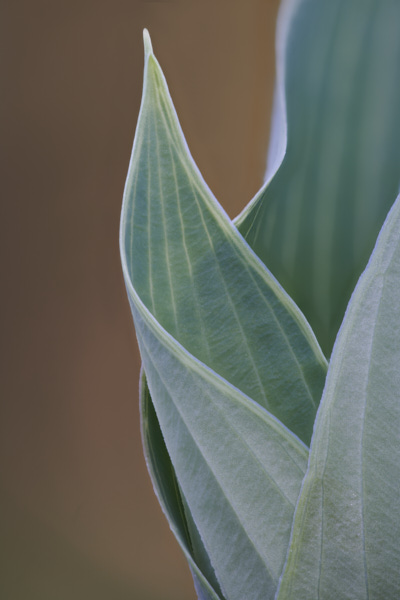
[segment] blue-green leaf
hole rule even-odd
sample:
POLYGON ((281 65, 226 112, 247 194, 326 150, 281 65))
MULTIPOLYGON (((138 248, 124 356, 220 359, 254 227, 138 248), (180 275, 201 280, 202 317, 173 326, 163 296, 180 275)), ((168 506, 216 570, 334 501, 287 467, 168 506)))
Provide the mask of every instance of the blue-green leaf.
POLYGON ((400 597, 400 302, 400 196, 386 220, 369 263, 353 294, 334 348, 328 372, 326 386, 317 419, 308 468, 296 513, 288 560, 278 596, 278 600, 342 599, 396 599, 400 597))
POLYGON ((121 248, 127 277, 143 303, 160 324, 192 354, 276 416, 306 443, 310 442, 314 420, 326 375, 326 362, 311 330, 301 313, 244 241, 207 187, 189 153, 161 70, 148 44, 143 99, 126 187, 121 228, 122 233, 121 248))
MULTIPOLYGON (((166 446, 183 498, 207 554, 224 597, 230 600, 273 598, 286 555, 294 511, 308 456, 308 449, 285 425, 309 442, 316 410, 325 378, 326 362, 312 332, 303 316, 248 246, 217 203, 201 177, 188 151, 160 68, 152 52, 149 39, 145 37, 146 49, 144 92, 125 193, 121 225, 121 259, 141 354, 153 403, 166 446)), ((174 510, 179 507, 175 497, 174 510)))
POLYGON ((130 290, 130 295, 140 350, 157 416, 179 485, 208 554, 224 597, 230 600, 273 598, 286 555, 294 510, 306 466, 308 454, 307 448, 274 417, 187 353, 183 352, 181 347, 148 313, 130 290))
POLYGON ((400 3, 396 0, 285 0, 282 5, 278 30, 278 79, 267 183, 236 221, 242 234, 305 314, 325 354, 329 356, 350 296, 374 246, 378 232, 398 192, 400 164, 400 3))

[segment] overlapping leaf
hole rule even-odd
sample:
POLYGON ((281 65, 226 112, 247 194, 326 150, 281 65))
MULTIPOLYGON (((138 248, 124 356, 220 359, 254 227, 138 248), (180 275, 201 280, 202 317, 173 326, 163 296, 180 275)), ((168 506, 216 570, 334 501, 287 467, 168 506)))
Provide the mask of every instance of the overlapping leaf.
MULTIPOLYGON (((273 598, 286 553, 293 513, 307 458, 307 449, 271 412, 307 442, 310 438, 315 414, 325 377, 326 362, 312 333, 300 312, 249 248, 217 204, 194 165, 183 138, 163 76, 147 39, 144 93, 125 194, 121 228, 121 252, 124 272, 143 362, 156 413, 186 506, 207 552, 223 594, 231 600, 273 598)), ((175 510, 178 506, 176 497, 172 500, 175 510)))
POLYGON ((210 582, 215 578, 208 560, 203 562, 198 555, 192 543, 182 498, 174 469, 169 456, 152 402, 145 375, 143 370, 141 374, 140 397, 142 436, 146 462, 157 497, 173 531, 185 555, 191 569, 200 600, 223 600, 221 595, 215 591, 210 582))
POLYGON ((349 298, 374 246, 378 233, 398 191, 400 158, 400 34, 400 3, 392 0, 285 0, 281 9, 278 32, 278 77, 268 182, 236 221, 242 234, 306 315, 325 353, 329 356, 349 298))
POLYGON ((306 443, 310 441, 314 419, 325 377, 326 363, 313 334, 301 313, 245 243, 206 186, 189 153, 179 126, 163 75, 153 54, 148 48, 145 72, 144 95, 125 192, 122 229, 124 237, 121 243, 127 276, 141 300, 160 324, 192 354, 276 416, 306 443))
POLYGON ((334 599, 345 598, 361 600, 369 598, 395 599, 400 597, 400 295, 400 196, 385 222, 372 257, 354 292, 335 346, 328 372, 326 387, 317 418, 309 465, 296 514, 287 566, 280 588, 279 600, 308 600, 312 598, 334 599))
POLYGON ((304 445, 267 412, 193 358, 181 352, 180 346, 135 302, 132 307, 143 362, 165 442, 183 494, 207 551, 224 596, 233 600, 245 597, 250 599, 273 598, 286 553, 294 508, 305 471, 308 453, 304 445))

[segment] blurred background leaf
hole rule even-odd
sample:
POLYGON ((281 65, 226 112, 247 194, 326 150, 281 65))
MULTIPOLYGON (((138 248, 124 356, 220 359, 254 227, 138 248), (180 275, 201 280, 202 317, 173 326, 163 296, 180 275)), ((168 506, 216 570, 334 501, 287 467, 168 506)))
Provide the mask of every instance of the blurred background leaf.
MULTIPOLYGON (((285 3, 280 22, 280 58, 285 60, 285 70, 281 69, 281 84, 284 88, 287 116, 287 150, 281 165, 272 181, 238 220, 240 231, 306 316, 325 354, 329 357, 348 302, 359 277, 366 265, 383 222, 398 193, 400 153, 400 121, 399 117, 400 85, 398 70, 400 51, 400 3, 391 1, 383 2, 351 0, 324 2, 309 0, 302 2, 285 3)), ((276 131, 283 134, 285 128, 278 117, 276 131)))
POLYGON ((233 218, 260 187, 264 171, 272 93, 276 0, 221 3, 210 2, 94 0, 48 2, 21 0, 1 5, 2 128, 1 165, 2 271, 5 275, 2 298, 0 438, 0 596, 17 600, 129 598, 189 600, 196 597, 188 568, 158 506, 146 470, 140 441, 138 403, 139 359, 119 261, 118 232, 121 202, 141 94, 143 65, 142 28, 149 27, 156 52, 162 61, 191 151, 212 190, 233 218))

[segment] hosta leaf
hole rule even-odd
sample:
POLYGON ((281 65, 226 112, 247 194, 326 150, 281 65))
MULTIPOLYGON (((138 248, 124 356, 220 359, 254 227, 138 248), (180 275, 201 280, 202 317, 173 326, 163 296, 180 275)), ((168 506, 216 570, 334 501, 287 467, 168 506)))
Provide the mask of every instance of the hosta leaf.
POLYGON ((386 220, 369 263, 353 294, 333 351, 323 398, 317 418, 308 470, 296 513, 288 562, 278 596, 279 600, 339 599, 395 599, 400 597, 400 295, 400 196, 386 220))
MULTIPOLYGON (((293 514, 308 455, 307 447, 290 431, 268 412, 266 407, 308 442, 325 375, 326 363, 312 332, 302 315, 247 245, 208 190, 189 154, 162 74, 147 37, 144 92, 126 188, 121 225, 121 254, 124 273, 144 367, 157 417, 186 507, 204 545, 224 595, 228 600, 273 598, 286 554, 293 514)), ((172 496, 169 514, 180 508, 176 496, 172 496)))
POLYGON ((273 598, 286 555, 294 509, 307 463, 308 449, 275 418, 186 352, 155 320, 140 302, 133 289, 129 289, 139 345, 152 397, 165 442, 181 490, 208 554, 224 596, 228 600, 273 598))
POLYGON ((373 248, 377 235, 398 191, 400 164, 400 2, 393 0, 286 0, 282 5, 278 33, 278 75, 275 113, 267 183, 236 221, 242 234, 306 315, 325 353, 329 356, 349 298, 373 248))
POLYGON ((171 528, 185 555, 191 569, 199 598, 206 600, 223 600, 209 582, 215 576, 210 570, 210 564, 203 571, 198 567, 199 557, 193 557, 193 549, 181 495, 173 466, 169 457, 151 398, 144 372, 142 368, 140 391, 141 420, 144 451, 146 462, 153 485, 155 491, 163 511, 167 518, 171 528))
POLYGON ((153 54, 148 39, 143 98, 126 188, 122 221, 122 250, 126 267, 126 274, 143 303, 160 324, 192 354, 276 416, 306 443, 310 442, 313 424, 326 375, 326 362, 312 332, 301 313, 244 241, 214 198, 201 177, 186 146, 162 72, 153 54))

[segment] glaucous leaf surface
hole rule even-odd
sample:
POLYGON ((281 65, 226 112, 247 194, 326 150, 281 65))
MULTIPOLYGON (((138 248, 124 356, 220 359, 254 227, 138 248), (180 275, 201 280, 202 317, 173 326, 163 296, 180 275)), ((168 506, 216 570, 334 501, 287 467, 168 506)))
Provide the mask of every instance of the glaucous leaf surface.
POLYGON ((162 327, 167 331, 188 351, 277 417, 308 445, 310 441, 314 420, 326 374, 326 362, 311 330, 301 313, 265 267, 250 249, 208 189, 191 157, 179 125, 163 74, 147 41, 143 98, 126 186, 122 222, 122 252, 125 258, 126 273, 140 299, 162 327))
POLYGON ((353 294, 334 348, 328 372, 326 386, 317 419, 308 468, 296 513, 287 565, 280 588, 278 600, 342 599, 400 599, 400 300, 400 196, 386 220, 369 263, 353 294))
POLYGON ((400 3, 396 0, 287 0, 282 3, 278 27, 276 100, 266 184, 235 222, 242 234, 305 314, 325 354, 329 356, 349 299, 359 276, 365 267, 383 222, 398 192, 400 163, 400 3))
POLYGON ((286 555, 294 510, 307 462, 308 450, 303 443, 265 410, 191 356, 160 326, 138 300, 132 289, 129 293, 142 358, 155 408, 168 452, 181 490, 208 554, 224 596, 230 600, 273 598, 286 555))
MULTIPOLYGON (((294 508, 307 462, 308 448, 266 409, 270 410, 308 442, 325 377, 326 363, 312 332, 302 315, 247 245, 208 190, 189 154, 163 76, 146 37, 145 81, 143 98, 126 187, 121 225, 121 254, 124 274, 146 376, 159 423, 183 498, 206 550, 223 594, 228 600, 273 598, 286 555, 294 508)), ((171 497, 175 509, 179 508, 177 498, 171 497)))

